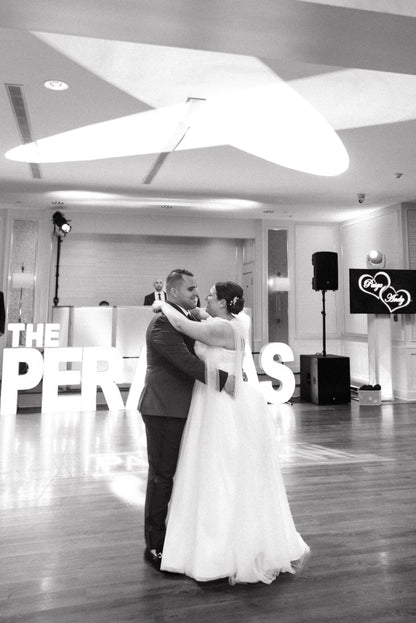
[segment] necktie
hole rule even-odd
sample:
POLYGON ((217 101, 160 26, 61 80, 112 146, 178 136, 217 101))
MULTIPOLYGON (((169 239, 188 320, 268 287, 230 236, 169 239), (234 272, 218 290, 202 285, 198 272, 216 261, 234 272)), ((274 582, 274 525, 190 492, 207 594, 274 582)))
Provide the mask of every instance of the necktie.
POLYGON ((161 295, 162 294, 158 293, 158 300, 161 300, 161 295))

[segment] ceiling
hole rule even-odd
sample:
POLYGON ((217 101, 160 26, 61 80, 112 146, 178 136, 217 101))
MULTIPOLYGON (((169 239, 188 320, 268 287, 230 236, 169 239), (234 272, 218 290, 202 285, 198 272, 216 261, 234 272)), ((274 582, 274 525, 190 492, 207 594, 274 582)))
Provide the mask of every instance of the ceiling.
MULTIPOLYGON (((413 0, 349 0, 309 2, 293 0, 122 0, 70 0, 2 0, 0 7, 0 71, 3 88, 0 95, 0 207, 61 209, 67 214, 80 210, 125 209, 147 214, 283 219, 341 222, 401 202, 416 201, 416 9, 413 0), (20 85, 33 141, 99 123, 112 122, 98 127, 104 140, 102 154, 111 155, 113 147, 107 128, 119 128, 118 119, 136 120, 139 125, 125 126, 134 150, 137 131, 137 151, 131 155, 89 160, 39 163, 39 178, 33 178, 33 166, 6 158, 4 154, 23 143, 6 85, 20 85), (312 106, 336 132, 349 156, 349 168, 339 175, 321 176, 284 166, 286 152, 320 151, 324 144, 319 140, 307 144, 301 119, 292 118, 282 99, 271 100, 265 87, 288 86, 307 107, 312 106), (147 127, 155 137, 161 109, 182 105, 188 96, 220 102, 219 113, 228 109, 219 131, 217 122, 199 142, 187 138, 175 149, 177 137, 167 136, 154 152, 146 153, 141 131, 147 127), (283 150, 283 164, 277 164, 243 149, 248 132, 283 150), (60 92, 44 89, 43 82, 49 79, 66 81, 71 88, 60 92), (229 127, 242 128, 233 146, 227 144, 229 127), (250 111, 246 103, 254 97, 250 111), (366 195, 362 204, 356 196, 366 195), (287 143, 276 139, 284 135, 287 143)), ((81 132, 77 143, 87 155, 94 141, 81 132)))

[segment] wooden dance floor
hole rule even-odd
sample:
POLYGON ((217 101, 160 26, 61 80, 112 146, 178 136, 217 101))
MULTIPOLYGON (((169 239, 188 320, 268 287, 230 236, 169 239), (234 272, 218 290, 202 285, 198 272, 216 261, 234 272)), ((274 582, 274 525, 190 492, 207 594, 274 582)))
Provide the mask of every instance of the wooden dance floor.
POLYGON ((311 548, 312 554, 298 575, 283 574, 271 585, 260 584, 230 586, 226 581, 201 584, 183 576, 159 574, 143 560, 143 503, 147 468, 144 429, 138 412, 104 412, 45 415, 26 412, 0 418, 0 623, 58 623, 189 622, 370 623, 416 622, 416 405, 411 403, 384 404, 380 407, 365 407, 353 404, 327 407, 304 403, 283 406, 280 413, 270 412, 275 421, 283 472, 296 526, 311 548))

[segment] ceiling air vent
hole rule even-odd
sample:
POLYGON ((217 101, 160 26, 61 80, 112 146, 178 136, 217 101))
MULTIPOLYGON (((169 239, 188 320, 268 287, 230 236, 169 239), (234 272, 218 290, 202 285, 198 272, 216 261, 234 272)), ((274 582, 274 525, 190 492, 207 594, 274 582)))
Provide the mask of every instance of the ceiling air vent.
MULTIPOLYGON (((6 82, 6 87, 13 112, 20 134, 23 144, 33 142, 33 139, 31 131, 29 118, 23 94, 23 89, 21 85, 7 84, 6 82)), ((36 163, 29 163, 29 164, 33 178, 37 179, 41 179, 41 173, 39 165, 36 163)))

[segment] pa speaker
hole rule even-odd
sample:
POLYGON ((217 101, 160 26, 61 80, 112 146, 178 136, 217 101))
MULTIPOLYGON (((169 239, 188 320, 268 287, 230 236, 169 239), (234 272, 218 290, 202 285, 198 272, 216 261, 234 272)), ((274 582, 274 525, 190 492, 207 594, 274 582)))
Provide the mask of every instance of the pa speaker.
POLYGON ((345 404, 350 402, 350 371, 349 358, 335 355, 300 355, 301 393, 301 399, 317 404, 345 404))
POLYGON ((312 256, 313 272, 312 287, 314 291, 325 290, 338 290, 338 272, 337 253, 333 252, 315 252, 312 256))
POLYGON ((350 402, 350 371, 349 358, 333 355, 317 356, 312 358, 311 367, 311 401, 316 404, 344 404, 350 402))

